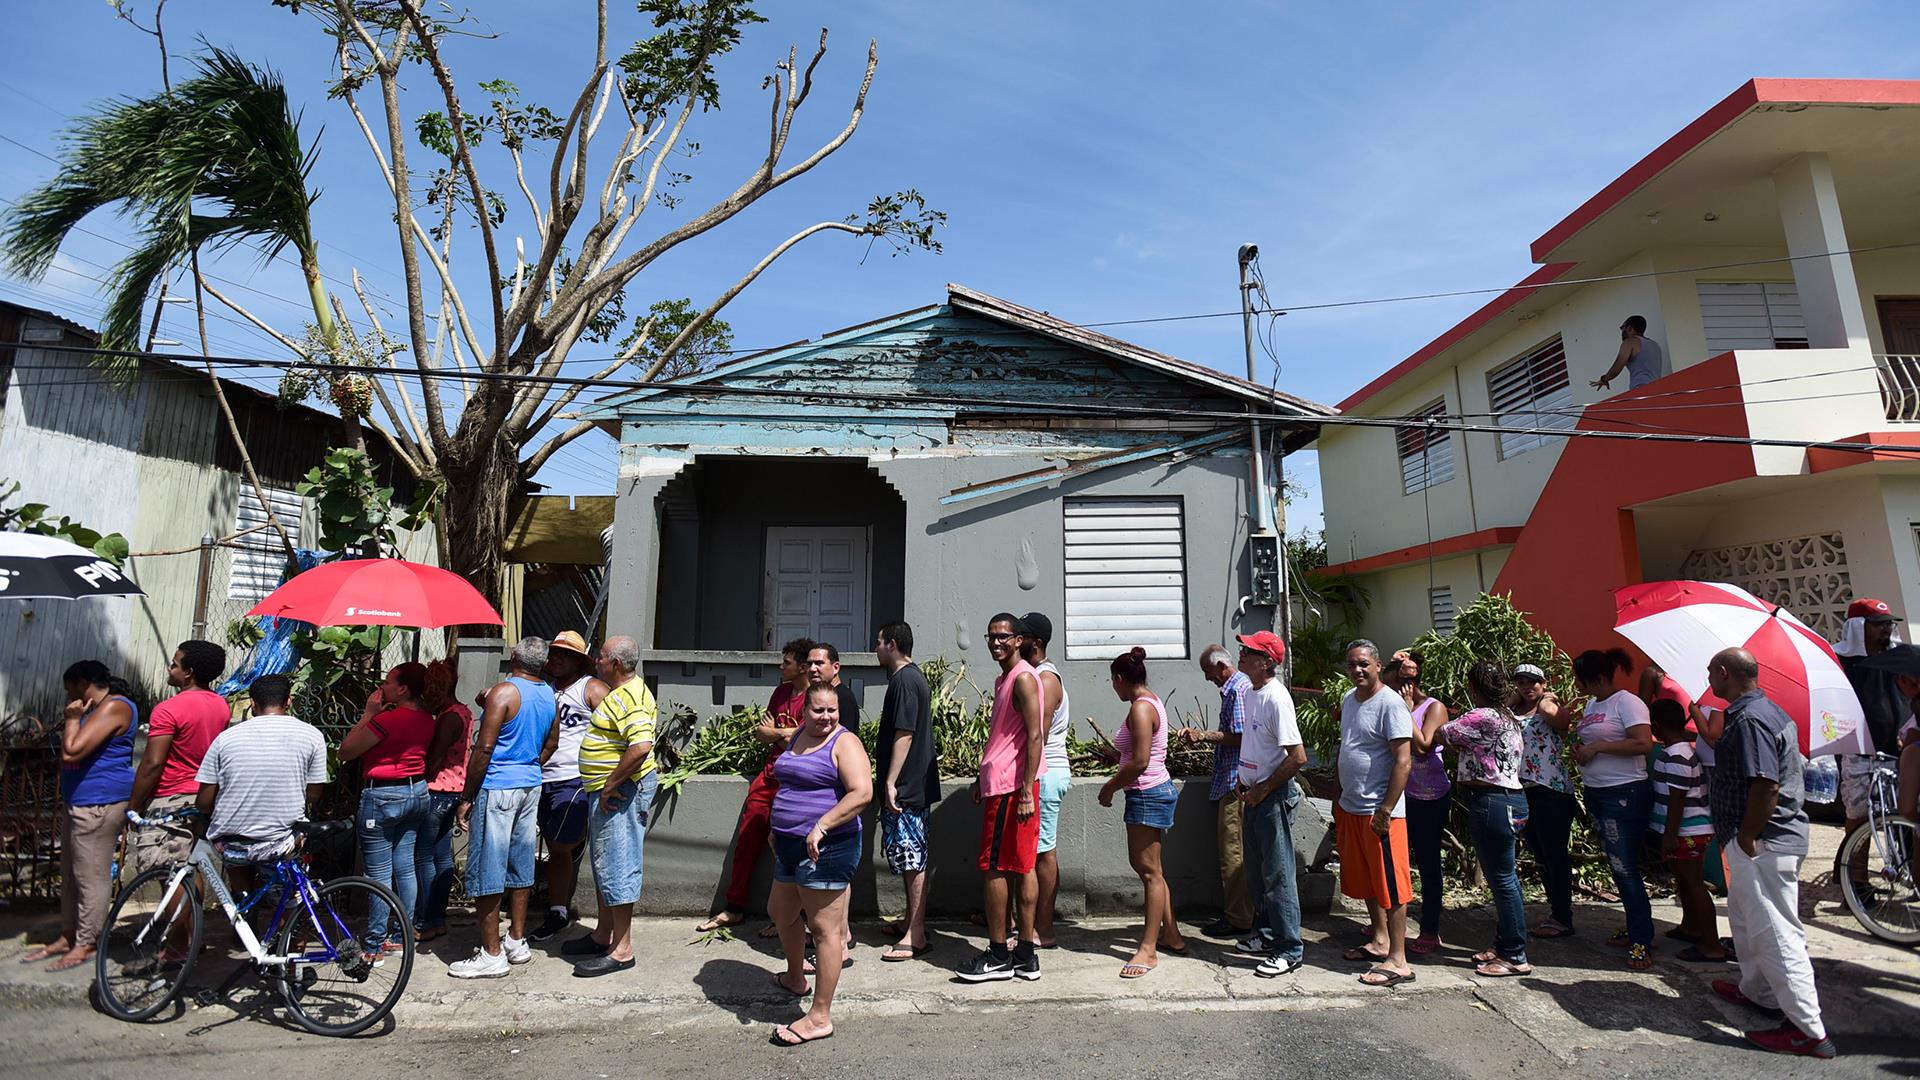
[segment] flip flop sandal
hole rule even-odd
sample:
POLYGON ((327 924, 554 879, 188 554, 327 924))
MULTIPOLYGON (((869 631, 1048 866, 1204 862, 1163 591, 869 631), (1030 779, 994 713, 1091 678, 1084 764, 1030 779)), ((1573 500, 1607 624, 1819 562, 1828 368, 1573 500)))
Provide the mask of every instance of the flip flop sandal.
POLYGON ((796 998, 808 996, 812 989, 810 985, 804 990, 796 991, 784 982, 780 973, 774 973, 772 980, 777 988, 782 992, 796 998))
POLYGON ((1476 964, 1475 973, 1484 977, 1497 978, 1527 976, 1533 973, 1532 965, 1515 965, 1503 959, 1496 959, 1492 961, 1476 964))
POLYGON ((28 953, 19 958, 18 963, 24 965, 37 964, 63 956, 72 949, 52 950, 42 947, 28 953))
POLYGON ((1628 952, 1627 967, 1633 971, 1648 971, 1654 966, 1652 955, 1646 946, 1635 944, 1630 947, 1628 952))
POLYGON ((831 1038, 834 1032, 831 1028, 826 1033, 809 1036, 804 1036, 794 1030, 788 1025, 778 1025, 773 1030, 769 1038, 770 1044, 783 1048, 791 1049, 816 1041, 820 1041, 831 1038), (783 1036, 783 1032, 792 1039, 783 1036))
POLYGON ((1502 959, 1495 950, 1489 949, 1474 954, 1471 959, 1477 965, 1489 964, 1502 959))
POLYGON ((926 954, 933 948, 933 944, 930 942, 924 945, 903 951, 896 947, 888 948, 879 958, 884 962, 904 962, 926 954))
POLYGON ((1631 939, 1630 932, 1627 928, 1623 927, 1616 931, 1606 939, 1605 944, 1611 947, 1622 948, 1629 948, 1634 944, 1631 939))
POLYGON ((1444 942, 1437 937, 1430 938, 1424 937, 1418 937, 1407 942, 1407 950, 1417 955, 1425 955, 1430 954, 1444 947, 1444 942))
POLYGON ((70 951, 59 960, 45 968, 44 970, 51 973, 68 971, 86 964, 93 960, 92 955, 77 957, 70 951))
POLYGON ((1377 953, 1364 946, 1356 946, 1345 951, 1343 955, 1346 960, 1352 962, 1365 962, 1377 964, 1385 962, 1388 958, 1385 954, 1377 953))
MULTIPOLYGON (((817 954, 808 954, 805 959, 802 973, 810 975, 817 974, 817 954)), ((854 963, 852 956, 845 956, 843 960, 842 969, 850 968, 854 963)))
POLYGON ((1121 979, 1136 979, 1141 978, 1155 970, 1153 966, 1136 963, 1129 963, 1124 965, 1119 974, 1121 979))
POLYGON ((1731 956, 1719 957, 1713 957, 1706 954, 1697 946, 1689 946, 1675 954, 1678 960, 1691 963, 1725 963, 1730 961, 1731 956))
POLYGON ((1574 936, 1574 931, 1557 923, 1547 922, 1530 930, 1531 936, 1537 939, 1548 940, 1574 936))
POLYGON ((742 924, 746 920, 740 919, 730 919, 723 915, 716 915, 709 918, 696 925, 696 933, 709 933, 721 929, 732 929, 742 924))
POLYGON ((1410 971, 1404 974, 1395 973, 1382 967, 1374 967, 1359 977, 1358 981, 1367 986, 1385 988, 1390 988, 1403 983, 1410 983, 1416 981, 1416 973, 1410 971), (1373 976, 1380 976, 1376 980, 1373 976))

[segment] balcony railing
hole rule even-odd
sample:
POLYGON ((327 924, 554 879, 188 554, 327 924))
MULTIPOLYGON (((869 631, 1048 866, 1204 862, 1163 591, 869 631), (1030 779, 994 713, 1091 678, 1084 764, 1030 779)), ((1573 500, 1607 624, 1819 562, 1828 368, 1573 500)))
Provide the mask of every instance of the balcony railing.
POLYGON ((1920 355, 1906 354, 1876 354, 1875 359, 1886 420, 1899 422, 1920 422, 1920 355))

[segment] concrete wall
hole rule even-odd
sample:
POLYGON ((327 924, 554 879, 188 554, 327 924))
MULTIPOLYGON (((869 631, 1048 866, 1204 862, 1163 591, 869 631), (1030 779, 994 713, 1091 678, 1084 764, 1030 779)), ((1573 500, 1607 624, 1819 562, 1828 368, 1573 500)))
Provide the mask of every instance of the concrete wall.
MULTIPOLYGON (((721 908, 734 831, 748 782, 737 777, 695 777, 657 803, 646 841, 644 887, 637 911, 654 915, 698 915, 721 908)), ((1144 894, 1128 862, 1121 806, 1101 807, 1096 801, 1103 779, 1082 778, 1074 781, 1061 810, 1057 849, 1061 870, 1059 910, 1066 915, 1139 912, 1144 894)), ((1222 906, 1216 844, 1216 805, 1208 801, 1205 781, 1183 782, 1174 825, 1163 842, 1163 864, 1176 907, 1184 912, 1216 911, 1222 906)), ((933 877, 928 898, 932 914, 944 916, 965 915, 981 909, 981 876, 976 867, 981 821, 981 810, 960 787, 936 806, 928 821, 933 877)), ((870 810, 863 822, 864 855, 851 896, 856 913, 897 912, 903 908, 898 879, 889 873, 877 848, 877 825, 870 810)), ((1296 838, 1304 865, 1319 866, 1331 855, 1326 804, 1307 801, 1297 819, 1296 838)), ((1331 874, 1300 874, 1303 902, 1308 910, 1325 911, 1332 894, 1331 874)), ((597 910, 589 862, 583 862, 575 903, 584 913, 597 910)), ((756 906, 763 902, 771 879, 771 859, 760 858, 752 894, 756 906)))

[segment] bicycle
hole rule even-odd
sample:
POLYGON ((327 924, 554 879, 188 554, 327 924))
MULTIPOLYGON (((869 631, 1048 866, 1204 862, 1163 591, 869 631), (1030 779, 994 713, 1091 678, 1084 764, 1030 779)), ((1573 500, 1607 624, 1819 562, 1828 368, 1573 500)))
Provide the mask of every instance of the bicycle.
MULTIPOLYGON (((398 897, 386 886, 359 875, 320 881, 309 877, 302 841, 352 831, 352 821, 295 822, 296 848, 265 866, 268 879, 243 900, 236 900, 224 883, 211 842, 197 837, 185 862, 151 868, 126 883, 112 907, 97 951, 95 987, 98 1004, 112 1017, 133 1023, 150 1019, 174 1001, 190 976, 202 944, 204 912, 196 874, 207 883, 249 957, 211 996, 217 999, 251 970, 274 984, 294 1018, 314 1035, 354 1036, 389 1015, 408 983, 416 946, 398 897), (266 931, 257 935, 246 915, 275 890, 279 896, 266 931), (389 935, 398 923, 398 940, 370 941, 368 924, 383 908, 389 935)), ((129 810, 128 819, 137 827, 189 831, 179 822, 200 814, 189 807, 147 818, 129 810)))
POLYGON ((1879 753, 1874 756, 1874 772, 1869 783, 1869 814, 1867 822, 1844 842, 1835 860, 1835 874, 1843 899, 1855 918, 1874 936, 1903 946, 1920 944, 1920 868, 1916 868, 1916 825, 1896 812, 1897 782, 1893 757, 1879 753), (1865 866, 1865 880, 1855 880, 1854 869, 1865 866))

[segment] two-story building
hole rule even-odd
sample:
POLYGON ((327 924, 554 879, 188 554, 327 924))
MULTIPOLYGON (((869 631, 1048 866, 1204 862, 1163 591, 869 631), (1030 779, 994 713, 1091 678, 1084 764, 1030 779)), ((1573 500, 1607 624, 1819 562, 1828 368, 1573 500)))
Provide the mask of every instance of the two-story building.
POLYGON ((1731 582, 1785 606, 1821 631, 1837 636, 1849 596, 1884 596, 1906 613, 1920 606, 1920 454, 1875 448, 1920 445, 1920 185, 1911 166, 1920 147, 1920 81, 1754 79, 1706 111, 1533 242, 1534 272, 1340 403, 1341 412, 1364 417, 1431 418, 1434 427, 1325 427, 1319 442, 1331 573, 1353 575, 1374 597, 1364 628, 1385 645, 1450 626, 1455 610, 1483 592, 1509 593, 1569 650, 1613 644, 1611 590, 1632 581, 1691 578, 1731 582), (1624 373, 1605 391, 1588 385, 1609 369, 1627 316, 1641 315, 1666 354, 1670 375, 1629 391, 1624 373))

